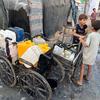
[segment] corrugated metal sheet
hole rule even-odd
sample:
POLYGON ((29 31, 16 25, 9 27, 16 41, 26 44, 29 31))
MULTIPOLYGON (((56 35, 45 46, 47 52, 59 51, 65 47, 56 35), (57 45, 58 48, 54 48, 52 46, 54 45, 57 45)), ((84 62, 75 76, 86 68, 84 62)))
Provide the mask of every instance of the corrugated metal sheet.
POLYGON ((0 0, 0 29, 4 29, 7 28, 8 21, 7 18, 7 14, 6 10, 4 6, 4 4, 2 0, 0 0))
POLYGON ((31 0, 31 3, 29 4, 30 8, 29 21, 30 19, 30 28, 32 36, 42 33, 43 33, 43 11, 42 0, 31 0))

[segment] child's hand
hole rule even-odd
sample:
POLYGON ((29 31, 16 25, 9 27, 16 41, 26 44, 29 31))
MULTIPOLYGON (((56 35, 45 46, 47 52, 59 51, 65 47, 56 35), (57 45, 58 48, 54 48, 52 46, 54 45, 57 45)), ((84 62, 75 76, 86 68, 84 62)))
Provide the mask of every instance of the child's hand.
POLYGON ((77 31, 73 28, 70 32, 71 35, 74 35, 76 32, 77 31))
POLYGON ((85 36, 80 36, 80 38, 85 39, 85 36))
POLYGON ((79 38, 81 44, 84 40, 83 39, 83 38, 79 38))

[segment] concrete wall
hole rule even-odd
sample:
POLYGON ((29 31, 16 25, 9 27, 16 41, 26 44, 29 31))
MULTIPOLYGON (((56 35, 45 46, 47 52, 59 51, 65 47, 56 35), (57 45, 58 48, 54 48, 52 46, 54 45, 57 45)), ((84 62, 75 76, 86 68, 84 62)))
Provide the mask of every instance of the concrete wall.
POLYGON ((70 0, 43 0, 43 8, 44 8, 43 12, 44 16, 43 15, 44 19, 43 17, 44 21, 43 19, 44 25, 44 33, 48 34, 46 35, 51 35, 52 34, 58 30, 60 30, 62 27, 64 23, 65 25, 67 17, 69 9, 70 9, 70 0))
POLYGON ((2 5, 4 5, 2 1, 3 0, 0 0, 0 29, 2 29, 3 27, 3 29, 7 28, 7 12, 5 10, 4 6, 2 5))

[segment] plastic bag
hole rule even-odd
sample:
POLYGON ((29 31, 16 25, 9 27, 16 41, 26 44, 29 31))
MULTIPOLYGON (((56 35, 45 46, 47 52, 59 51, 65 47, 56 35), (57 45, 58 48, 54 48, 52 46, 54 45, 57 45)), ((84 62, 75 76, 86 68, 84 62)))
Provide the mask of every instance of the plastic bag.
POLYGON ((33 42, 36 44, 43 44, 47 42, 42 38, 40 37, 35 37, 37 38, 33 38, 33 42))

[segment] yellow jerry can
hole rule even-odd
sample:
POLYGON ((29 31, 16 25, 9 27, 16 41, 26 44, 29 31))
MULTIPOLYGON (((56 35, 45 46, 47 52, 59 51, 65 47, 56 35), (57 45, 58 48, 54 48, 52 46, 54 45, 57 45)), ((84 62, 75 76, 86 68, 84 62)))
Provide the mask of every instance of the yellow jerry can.
POLYGON ((50 49, 50 48, 47 43, 43 44, 38 44, 38 45, 42 51, 44 53, 48 52, 50 49))
POLYGON ((31 40, 27 40, 29 41, 23 41, 17 44, 19 45, 17 45, 18 51, 18 57, 20 58, 28 48, 35 45, 31 40))

